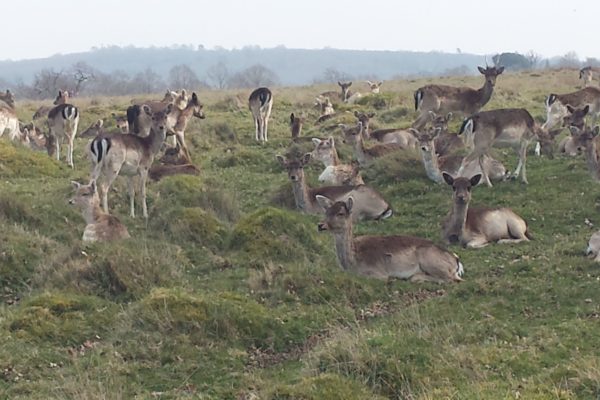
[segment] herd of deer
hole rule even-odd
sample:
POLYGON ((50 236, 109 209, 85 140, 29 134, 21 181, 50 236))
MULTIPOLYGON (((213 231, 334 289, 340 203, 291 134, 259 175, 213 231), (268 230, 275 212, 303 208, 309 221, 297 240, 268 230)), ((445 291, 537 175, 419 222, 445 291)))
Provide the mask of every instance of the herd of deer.
MULTIPOLYGON (((446 183, 453 188, 453 206, 442 225, 443 238, 447 245, 456 243, 469 248, 479 248, 491 243, 516 243, 532 239, 525 220, 508 208, 469 208, 472 188, 482 182, 492 187, 491 180, 504 180, 508 175, 504 165, 488 155, 492 146, 506 146, 516 148, 519 158, 518 165, 511 176, 527 183, 526 168, 527 149, 530 142, 537 139, 544 154, 551 156, 553 141, 563 127, 569 127, 571 135, 560 143, 559 149, 567 155, 585 154, 592 177, 600 182, 600 166, 597 140, 600 127, 589 129, 584 117, 591 115, 594 123, 600 113, 600 89, 590 86, 592 70, 586 67, 579 72, 585 88, 569 94, 550 94, 545 101, 547 117, 543 125, 538 125, 528 111, 522 108, 480 111, 491 99, 497 78, 505 68, 495 67, 478 68, 485 79, 480 89, 439 85, 423 86, 414 92, 415 111, 419 114, 411 127, 371 130, 370 121, 376 114, 355 111, 356 126, 340 125, 344 142, 353 146, 356 162, 341 164, 333 138, 312 138, 315 148, 311 153, 278 155, 277 159, 288 172, 297 208, 308 214, 325 214, 325 218, 318 226, 319 231, 328 230, 333 234, 338 261, 343 269, 367 276, 439 282, 461 281, 464 270, 458 256, 426 239, 408 236, 353 236, 353 224, 365 219, 384 220, 393 214, 391 206, 378 191, 364 183, 360 171, 379 157, 392 152, 419 148, 427 176, 436 183, 446 183), (308 187, 303 168, 313 159, 322 162, 325 168, 318 180, 334 186, 308 187), (465 117, 458 134, 448 132, 448 123, 456 113, 465 117), (454 153, 464 149, 469 151, 464 157, 454 153)), ((79 135, 93 138, 87 147, 92 165, 89 184, 73 183, 75 194, 70 203, 80 207, 87 224, 83 236, 84 241, 114 240, 130 237, 127 229, 118 219, 108 213, 108 190, 118 175, 127 176, 130 202, 130 216, 134 217, 135 177, 139 177, 143 216, 147 218, 146 183, 149 176, 155 178, 178 173, 198 174, 198 169, 192 164, 184 133, 191 117, 204 118, 203 107, 195 92, 190 97, 183 89, 180 93, 168 91, 162 101, 134 101, 123 117, 113 113, 117 128, 115 132, 106 132, 100 119, 79 135), (151 165, 169 135, 174 137, 172 146, 167 149, 159 165, 151 165)), ((60 159, 60 145, 67 143, 67 164, 73 168, 73 145, 79 121, 79 109, 70 103, 68 92, 60 90, 52 108, 42 107, 34 115, 33 120, 44 119, 49 131, 43 132, 32 123, 25 125, 17 120, 13 95, 9 90, 0 94, 0 135, 7 131, 10 139, 20 141, 33 149, 44 150, 60 159)), ((273 101, 273 93, 265 87, 253 90, 249 98, 249 107, 254 119, 256 141, 266 142, 273 101)), ((322 112, 317 124, 336 115, 331 101, 351 103, 362 95, 348 91, 353 82, 338 82, 342 92, 323 92, 315 99, 322 112)), ((291 114, 290 121, 293 142, 299 139, 305 118, 291 114)), ((600 262, 600 232, 590 239, 588 251, 600 262)), ((379 94, 382 83, 366 81, 372 94, 379 94)))

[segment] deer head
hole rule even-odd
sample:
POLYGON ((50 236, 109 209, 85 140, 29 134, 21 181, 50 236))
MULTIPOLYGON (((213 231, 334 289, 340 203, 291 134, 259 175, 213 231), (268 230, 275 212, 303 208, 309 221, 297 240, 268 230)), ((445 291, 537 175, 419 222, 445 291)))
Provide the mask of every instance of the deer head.
POLYGON ((451 186, 453 190, 453 198, 454 202, 458 204, 465 205, 469 203, 471 199, 471 189, 478 184, 482 176, 481 174, 477 174, 470 178, 461 177, 455 178, 448 173, 442 172, 443 177, 447 184, 451 186))
POLYGON ((318 223, 318 231, 330 231, 333 233, 340 233, 345 231, 351 222, 351 212, 354 204, 354 200, 351 196, 344 202, 342 201, 334 202, 325 196, 317 195, 316 199, 318 203, 325 211, 325 219, 318 223))

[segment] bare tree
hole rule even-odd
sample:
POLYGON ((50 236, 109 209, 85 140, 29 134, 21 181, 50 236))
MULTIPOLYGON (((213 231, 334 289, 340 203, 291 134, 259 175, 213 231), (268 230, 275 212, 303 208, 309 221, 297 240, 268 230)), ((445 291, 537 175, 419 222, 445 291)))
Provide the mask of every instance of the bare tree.
POLYGON ((33 85, 32 85, 36 93, 42 98, 48 98, 56 95, 57 91, 68 88, 70 83, 66 75, 63 70, 57 71, 53 69, 43 69, 35 75, 33 85))
POLYGON ((228 81, 228 86, 233 87, 250 88, 264 86, 271 86, 277 84, 279 80, 276 74, 271 70, 260 64, 255 64, 233 75, 228 81))
POLYGON ((189 89, 195 89, 199 87, 201 83, 194 71, 187 65, 183 64, 174 66, 170 69, 169 74, 169 85, 172 89, 176 90, 184 88, 189 89))
POLYGON ((135 75, 131 83, 131 93, 156 93, 161 91, 165 89, 166 85, 159 75, 153 70, 151 68, 147 68, 146 70, 135 75))
POLYGON ((229 76, 229 72, 224 62, 220 62, 209 67, 206 73, 209 80, 213 85, 215 87, 219 89, 223 89, 226 87, 229 76))
POLYGON ((330 67, 325 70, 323 74, 323 80, 328 83, 336 83, 339 81, 347 81, 352 80, 352 78, 349 74, 330 67))
POLYGON ((560 58, 557 64, 559 67, 564 68, 578 68, 580 67, 580 63, 579 59, 577 55, 574 51, 570 51, 560 58))
POLYGON ((84 89, 84 85, 89 81, 94 79, 96 72, 91 66, 84 62, 80 62, 82 61, 76 63, 71 67, 73 80, 74 80, 74 86, 69 88, 73 95, 77 95, 84 89))
POLYGON ((534 69, 538 67, 540 62, 542 59, 541 55, 537 53, 533 50, 529 50, 526 54, 525 56, 527 59, 529 63, 531 69, 534 69))

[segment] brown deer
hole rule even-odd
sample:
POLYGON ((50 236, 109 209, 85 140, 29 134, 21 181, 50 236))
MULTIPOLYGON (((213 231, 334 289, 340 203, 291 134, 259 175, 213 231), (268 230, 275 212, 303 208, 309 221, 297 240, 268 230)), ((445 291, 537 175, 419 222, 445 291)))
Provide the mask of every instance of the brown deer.
POLYGON ((315 107, 318 107, 320 111, 320 115, 316 122, 321 123, 329 119, 333 118, 336 114, 333 105, 328 97, 317 96, 315 100, 315 107))
POLYGON ((420 113, 412 127, 418 130, 422 129, 430 118, 429 111, 432 111, 438 114, 452 112, 458 112, 464 115, 471 115, 476 113, 489 102, 493 92, 497 76, 503 73, 504 67, 478 67, 479 72, 485 77, 484 85, 479 89, 474 89, 466 87, 456 87, 444 85, 427 85, 416 90, 414 94, 415 106, 415 110, 420 113))
POLYGON ((353 94, 349 91, 349 87, 353 84, 351 81, 347 82, 337 81, 338 85, 341 89, 341 93, 334 91, 327 91, 320 94, 321 97, 325 97, 331 100, 338 100, 342 102, 347 102, 348 98, 353 94))
POLYGON ((464 158, 458 175, 463 175, 464 168, 468 163, 479 159, 484 181, 489 187, 493 186, 483 165, 483 157, 492 146, 503 147, 513 147, 518 151, 519 161, 512 177, 516 178, 521 174, 523 183, 528 183, 526 175, 526 164, 527 148, 531 140, 538 138, 541 143, 543 151, 551 155, 551 140, 548 136, 535 122, 532 116, 527 110, 520 108, 518 109, 500 109, 480 112, 464 120, 460 133, 464 133, 466 137, 465 141, 472 151, 464 158))
POLYGON ((22 141, 26 146, 35 151, 44 151, 51 157, 55 155, 56 149, 56 145, 55 138, 35 126, 33 122, 22 126, 21 129, 25 138, 22 141))
POLYGON ((12 92, 8 89, 3 93, 0 92, 0 101, 4 102, 9 108, 14 109, 15 107, 15 100, 12 92))
POLYGON ((569 115, 568 105, 575 108, 581 108, 589 104, 588 114, 592 116, 592 124, 594 124, 600 113, 600 89, 595 87, 588 87, 571 93, 559 95, 555 94, 550 94, 546 99, 545 104, 547 115, 547 119, 542 128, 547 131, 551 130, 556 126, 564 121, 564 117, 569 115))
POLYGON ((453 244, 458 243, 467 248, 481 248, 492 242, 503 243, 518 243, 524 241, 528 241, 532 238, 529 233, 527 223, 509 208, 468 208, 472 197, 471 192, 472 188, 478 184, 482 176, 478 174, 470 178, 462 177, 454 177, 447 173, 443 173, 444 181, 453 188, 453 205, 450 212, 442 224, 443 230, 443 237, 446 242, 453 244))
POLYGON ((110 114, 115 121, 115 125, 118 130, 122 133, 125 134, 129 133, 129 124, 127 120, 127 115, 119 115, 114 112, 110 114))
POLYGON ((298 139, 300 137, 303 125, 305 121, 305 117, 298 117, 293 114, 295 113, 291 113, 290 116, 290 124, 291 134, 292 140, 298 139))
POLYGON ((587 66, 585 67, 580 69, 579 74, 579 78, 582 82, 582 87, 584 88, 592 85, 593 75, 593 71, 591 66, 587 66))
POLYGON ((49 130, 49 134, 55 138, 56 146, 56 159, 60 161, 60 146, 62 142, 67 141, 67 163, 72 168, 74 167, 73 160, 73 154, 74 140, 77 133, 77 129, 79 121, 79 110, 73 105, 68 103, 69 95, 68 91, 59 91, 54 103, 55 107, 48 112, 47 118, 49 130))
MULTIPOLYGON (((429 179, 440 184, 444 182, 442 174, 443 171, 456 175, 461 167, 464 156, 459 155, 451 155, 439 156, 437 153, 436 142, 437 136, 440 134, 441 128, 432 128, 425 131, 421 132, 411 128, 411 131, 418 141, 426 173, 429 179)), ((503 180, 506 176, 506 170, 503 164, 486 154, 484 157, 483 165, 491 180, 503 180)), ((481 168, 477 159, 466 165, 462 172, 463 176, 472 176, 481 172, 481 168)))
POLYGON ((383 81, 376 82, 372 82, 368 80, 366 82, 372 94, 379 94, 380 92, 380 88, 383 83, 383 81))
POLYGON ((196 93, 194 91, 192 95, 184 109, 180 109, 176 107, 168 114, 167 125, 167 129, 169 133, 173 133, 176 139, 175 144, 179 143, 183 152, 185 152, 188 159, 191 160, 191 156, 185 140, 185 130, 192 116, 200 119, 204 119, 205 115, 203 111, 203 104, 201 104, 196 93))
POLYGON ((86 223, 82 239, 85 242, 109 241, 120 240, 130 238, 127 228, 123 225, 117 217, 110 215, 102 210, 100 206, 100 201, 97 190, 95 180, 87 185, 83 185, 78 182, 72 181, 75 192, 74 196, 69 200, 69 204, 77 206, 81 210, 86 223))
MULTIPOLYGON (((580 131, 584 129, 586 125, 585 118, 589 111, 589 105, 585 105, 585 107, 575 108, 568 104, 567 107, 569 114, 563 118, 563 123, 562 127, 568 127, 572 126, 577 127, 580 131)), ((579 153, 573 134, 563 138, 558 145, 558 149, 559 153, 569 156, 577 156, 579 153)), ((550 136, 554 137, 558 135, 562 129, 558 129, 550 132, 550 136)))
POLYGON ((20 128, 19 121, 17 117, 16 113, 14 109, 5 105, 0 107, 0 137, 3 136, 4 132, 8 130, 8 136, 10 140, 18 140, 24 136, 20 128))
POLYGON ((590 173, 595 181, 600 181, 600 155, 599 151, 600 147, 598 144, 599 140, 598 134, 600 133, 600 126, 596 126, 592 129, 585 126, 583 130, 571 125, 570 130, 574 139, 574 143, 578 152, 585 150, 586 162, 590 173))
POLYGON ((444 156, 463 149, 465 145, 462 139, 458 134, 449 132, 448 128, 448 124, 454 114, 450 112, 445 115, 438 115, 433 112, 430 112, 431 122, 433 128, 440 128, 439 134, 435 138, 435 151, 440 156, 444 156))
POLYGON ((376 159, 392 152, 400 150, 404 147, 397 143, 391 143, 377 144, 367 148, 364 144, 363 138, 364 127, 360 121, 357 124, 356 129, 345 129, 342 127, 344 134, 344 142, 351 144, 354 148, 356 158, 361 166, 364 166, 369 164, 376 159))
POLYGON ((165 141, 166 136, 168 115, 173 110, 174 106, 170 104, 162 111, 153 112, 148 105, 143 105, 143 111, 151 116, 152 124, 149 137, 141 137, 134 135, 102 135, 93 139, 89 148, 93 166, 91 179, 96 182, 102 173, 106 183, 100 185, 100 189, 104 211, 108 213, 108 203, 107 198, 110 187, 119 174, 128 176, 128 188, 130 200, 130 216, 135 218, 135 208, 134 203, 135 191, 133 179, 136 175, 140 177, 143 217, 148 218, 146 199, 146 183, 149 169, 156 155, 165 141))
POLYGON ((334 137, 330 137, 325 139, 312 138, 315 148, 312 153, 313 158, 323 163, 325 167, 325 169, 318 178, 319 182, 322 182, 334 185, 354 185, 365 184, 358 169, 351 165, 341 163, 335 145, 334 137))
POLYGON ((163 156, 158 160, 159 164, 153 164, 149 170, 149 178, 154 181, 158 181, 167 176, 182 174, 195 175, 199 175, 200 171, 192 162, 188 157, 187 153, 183 151, 178 142, 175 148, 167 148, 163 156))
POLYGON ((409 280, 413 282, 462 282, 463 266, 457 256, 425 239, 411 236, 363 236, 353 237, 353 215, 356 204, 356 200, 351 196, 344 200, 335 200, 322 195, 317 195, 316 199, 325 212, 325 219, 318 224, 318 231, 330 231, 334 237, 336 253, 340 267, 345 271, 374 278, 383 279, 395 278, 409 280))
POLYGON ((292 184, 295 201, 298 209, 305 213, 312 214, 318 214, 323 212, 316 199, 317 195, 327 196, 329 198, 338 200, 342 199, 346 200, 350 196, 354 197, 356 205, 353 215, 354 220, 372 219, 378 220, 387 218, 391 216, 393 212, 388 202, 374 189, 366 185, 350 186, 328 186, 316 188, 310 188, 306 182, 304 171, 304 167, 311 159, 311 154, 307 153, 300 157, 295 157, 287 158, 277 154, 277 158, 281 165, 287 170, 289 178, 292 184))
POLYGON ((273 98, 272 93, 267 87, 261 87, 252 92, 249 98, 249 108, 253 116, 255 127, 255 140, 258 141, 264 142, 268 141, 267 135, 268 125, 273 103, 273 98))
POLYGON ((181 93, 179 93, 168 90, 165 94, 162 100, 158 101, 154 100, 142 101, 135 99, 132 101, 133 105, 127 108, 126 112, 128 127, 130 132, 140 136, 144 137, 149 135, 152 124, 151 118, 143 110, 143 105, 147 105, 153 111, 163 111, 168 104, 173 104, 176 109, 182 110, 188 105, 189 99, 185 90, 181 90, 181 93))

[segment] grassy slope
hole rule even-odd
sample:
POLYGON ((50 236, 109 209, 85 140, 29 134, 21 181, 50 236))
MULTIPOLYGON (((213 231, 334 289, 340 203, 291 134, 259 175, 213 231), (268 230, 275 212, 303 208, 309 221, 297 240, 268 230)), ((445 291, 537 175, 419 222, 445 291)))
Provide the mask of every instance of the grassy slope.
MULTIPOLYGON (((290 202, 288 181, 273 156, 287 149, 289 112, 306 112, 313 121, 317 114, 311 107, 313 96, 327 87, 277 88, 268 145, 254 144, 250 113, 230 99, 233 93, 201 93, 208 119, 192 122, 188 133, 195 159, 203 171, 200 177, 174 177, 149 185, 150 222, 128 218, 125 184, 122 180, 108 199, 112 210, 127 225, 134 239, 122 243, 85 245, 79 240, 84 226, 82 218, 67 205, 71 179, 86 180, 90 166, 83 151, 87 140, 77 140, 74 172, 40 154, 0 141, 0 297, 0 397, 13 399, 180 398, 250 399, 497 398, 557 399, 596 398, 600 393, 599 268, 582 256, 592 230, 583 223, 586 218, 600 226, 598 189, 588 176, 583 159, 528 159, 529 186, 514 181, 474 190, 474 203, 509 206, 529 221, 535 242, 513 246, 493 245, 478 251, 455 248, 466 268, 466 282, 454 286, 416 285, 398 281, 386 283, 344 274, 337 266, 330 235, 316 233, 317 217, 304 216, 284 206, 290 202)), ((439 223, 450 206, 450 190, 427 180, 415 154, 380 160, 364 174, 391 201, 397 214, 383 223, 365 222, 356 228, 357 233, 411 233, 439 241, 439 223)), ((537 118, 543 118, 543 97, 550 92, 567 92, 576 86, 575 71, 501 76, 489 108, 526 106, 537 118)), ((413 118, 412 91, 430 80, 385 82, 385 107, 377 109, 379 126, 407 126, 413 118)), ((127 99, 102 99, 98 101, 81 100, 82 129, 100 117, 124 109, 127 99)), ((480 85, 480 77, 438 79, 445 84, 480 85)), ((38 104, 19 104, 19 115, 26 120, 38 104)), ((516 158, 509 150, 497 152, 513 169, 516 158)), ((345 109, 371 109, 379 102, 369 97, 362 105, 345 109)), ((303 135, 324 136, 318 127, 308 124, 303 135)), ((320 168, 313 164, 307 171, 313 184, 320 168)), ((347 160, 352 152, 342 146, 341 153, 347 160)), ((352 121, 350 114, 338 120, 352 121)))

